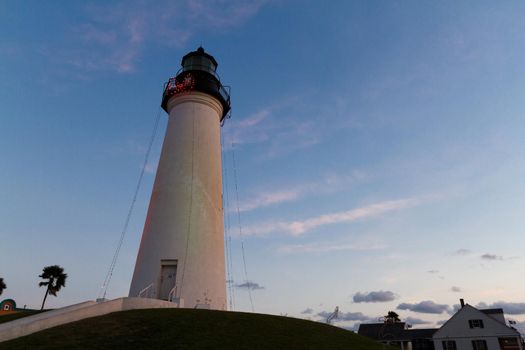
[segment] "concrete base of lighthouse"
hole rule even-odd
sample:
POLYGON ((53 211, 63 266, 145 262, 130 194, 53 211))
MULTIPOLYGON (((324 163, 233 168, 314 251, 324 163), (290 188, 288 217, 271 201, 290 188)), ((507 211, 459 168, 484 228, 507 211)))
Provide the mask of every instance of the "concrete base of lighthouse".
POLYGON ((177 301, 182 307, 192 308, 196 307, 226 310, 226 293, 222 193, 222 181, 220 131, 220 120, 224 108, 217 99, 207 94, 195 91, 186 93, 173 96, 168 102, 169 120, 149 207, 130 290, 129 297, 147 297, 156 299, 177 301))

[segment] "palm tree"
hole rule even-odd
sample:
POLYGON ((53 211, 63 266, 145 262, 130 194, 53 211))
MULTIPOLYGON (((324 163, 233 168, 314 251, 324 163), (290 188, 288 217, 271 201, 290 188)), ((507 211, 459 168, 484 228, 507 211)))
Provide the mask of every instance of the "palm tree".
POLYGON ((6 288, 6 284, 4 282, 3 278, 0 278, 0 296, 6 288))
POLYGON ((46 293, 42 303, 41 310, 43 310, 48 294, 55 296, 58 291, 63 287, 65 287, 65 283, 68 275, 64 273, 64 269, 57 265, 51 265, 53 266, 48 266, 43 269, 43 273, 39 277, 46 280, 46 281, 38 283, 40 287, 47 286, 46 293))

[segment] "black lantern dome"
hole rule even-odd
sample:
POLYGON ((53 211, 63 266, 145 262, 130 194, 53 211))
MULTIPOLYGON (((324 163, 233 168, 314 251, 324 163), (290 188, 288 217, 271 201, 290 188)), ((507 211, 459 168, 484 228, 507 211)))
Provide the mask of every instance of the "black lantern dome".
POLYGON ((200 47, 195 51, 190 52, 183 57, 181 63, 182 67, 174 78, 170 78, 165 87, 161 106, 167 113, 167 103, 171 97, 184 93, 190 93, 193 91, 197 91, 209 94, 218 99, 223 107, 223 114, 221 117, 221 123, 230 110, 230 92, 228 86, 223 86, 216 72, 218 64, 213 56, 205 52, 204 48, 200 47))

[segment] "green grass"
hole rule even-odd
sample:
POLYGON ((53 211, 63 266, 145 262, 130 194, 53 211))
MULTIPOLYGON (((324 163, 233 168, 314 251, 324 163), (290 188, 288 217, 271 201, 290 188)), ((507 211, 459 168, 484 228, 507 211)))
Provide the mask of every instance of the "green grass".
POLYGON ((380 344, 341 328, 305 320, 269 315, 189 309, 149 309, 119 312, 87 319, 46 330, 6 342, 0 343, 0 349, 216 349, 270 349, 274 350, 285 349, 331 349, 360 350, 381 350, 385 348, 380 344))

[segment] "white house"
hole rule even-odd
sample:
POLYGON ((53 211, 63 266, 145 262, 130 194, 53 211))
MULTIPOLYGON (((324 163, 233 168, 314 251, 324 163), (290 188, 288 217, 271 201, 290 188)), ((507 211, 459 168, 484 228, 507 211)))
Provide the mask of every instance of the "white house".
POLYGON ((434 350, 522 350, 521 337, 518 331, 506 325, 504 315, 502 309, 497 309, 479 310, 467 304, 462 301, 462 308, 455 314, 438 330, 433 334, 434 350))

